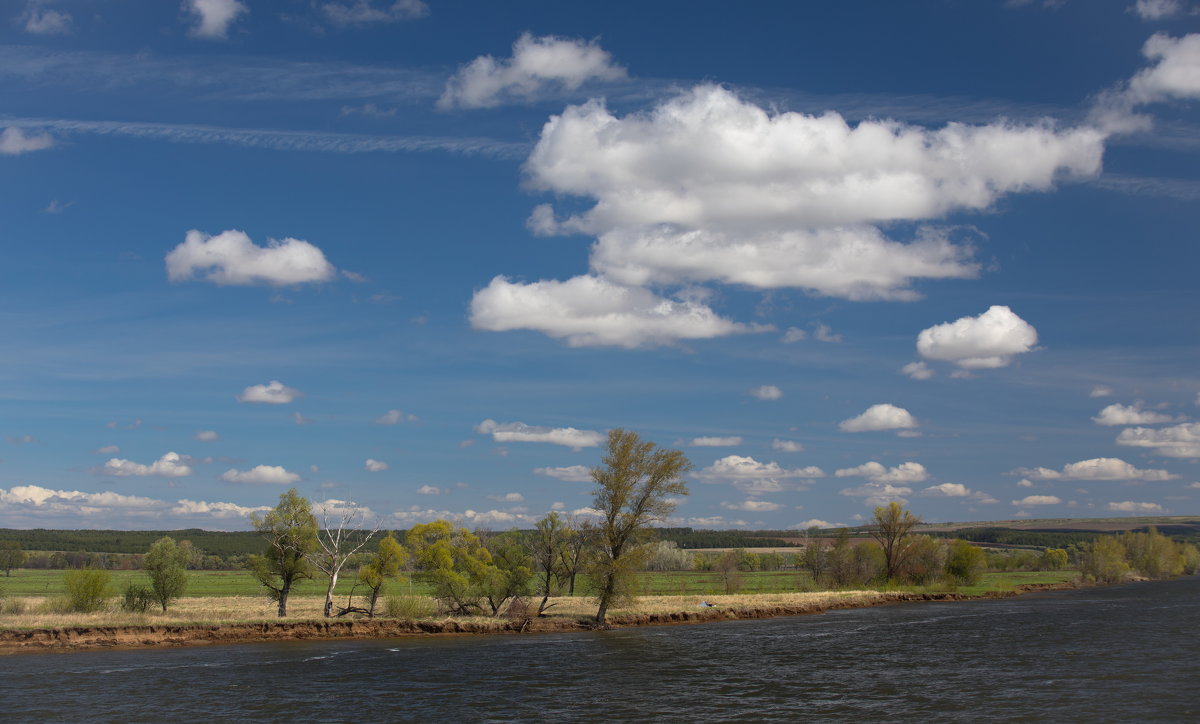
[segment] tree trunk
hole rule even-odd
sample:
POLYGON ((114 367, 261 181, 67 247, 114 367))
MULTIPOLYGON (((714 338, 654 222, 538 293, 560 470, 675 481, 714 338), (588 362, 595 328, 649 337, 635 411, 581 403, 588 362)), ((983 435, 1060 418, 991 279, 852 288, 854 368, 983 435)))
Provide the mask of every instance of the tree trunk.
POLYGON ((333 594, 339 574, 339 571, 335 569, 329 578, 329 583, 327 589, 324 607, 324 617, 331 617, 333 605, 333 594))
POLYGON ((278 617, 282 618, 287 616, 287 601, 291 586, 291 580, 284 580, 279 593, 278 610, 278 617))
POLYGON ((609 604, 615 592, 616 577, 610 572, 605 573, 605 583, 600 596, 598 611, 595 619, 597 623, 602 624, 606 623, 606 615, 609 604))
POLYGON ((371 588, 371 595, 369 601, 369 608, 368 617, 373 618, 375 611, 380 590, 379 586, 371 588))

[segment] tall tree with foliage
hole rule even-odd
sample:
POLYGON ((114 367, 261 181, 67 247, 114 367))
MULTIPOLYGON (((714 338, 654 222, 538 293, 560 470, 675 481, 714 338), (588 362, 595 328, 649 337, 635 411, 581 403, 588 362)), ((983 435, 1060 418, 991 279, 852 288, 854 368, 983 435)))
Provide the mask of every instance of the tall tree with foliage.
POLYGON ((497 572, 490 553, 478 537, 466 529, 443 520, 413 526, 406 535, 406 544, 412 554, 418 577, 434 589, 434 595, 450 613, 463 615, 482 612, 485 583, 497 572))
POLYGON ((874 526, 869 533, 883 549, 885 568, 885 579, 894 580, 901 571, 910 552, 912 540, 911 530, 921 522, 919 517, 906 510, 898 503, 894 501, 885 506, 876 507, 874 511, 874 526))
POLYGON ((387 581, 397 577, 401 568, 408 559, 408 553, 390 532, 379 540, 376 550, 369 561, 359 570, 358 580, 369 589, 368 617, 373 617, 379 597, 387 581))
POLYGON ((143 568, 151 578, 151 592, 153 600, 161 606, 163 612, 167 611, 169 603, 183 594, 187 585, 186 566, 190 557, 190 551, 176 543, 169 535, 153 543, 143 558, 143 568))
POLYGON ((3 569, 6 577, 11 576, 11 571, 21 567, 24 563, 26 559, 26 555, 22 549, 20 543, 13 541, 0 542, 0 569, 3 569))
POLYGON ((514 530, 487 538, 485 545, 491 555, 493 570, 483 581, 482 593, 490 608, 493 616, 497 616, 506 602, 529 593, 533 562, 522 534, 518 531, 514 530))
POLYGON ((325 618, 332 615, 333 595, 341 570, 349 559, 366 545, 378 530, 378 526, 364 532, 365 521, 365 509, 352 501, 328 500, 320 506, 320 516, 321 522, 317 537, 317 547, 310 557, 315 567, 327 576, 328 583, 323 611, 325 618))
POLYGON ((577 576, 585 562, 585 553, 591 549, 596 539, 597 528, 591 520, 573 517, 565 520, 565 541, 560 553, 561 571, 560 583, 565 583, 567 587, 567 596, 574 596, 575 592, 577 576))
POLYGON ((691 463, 681 451, 658 448, 654 443, 642 440, 632 431, 614 429, 609 432, 607 454, 591 474, 596 486, 593 507, 602 513, 596 536, 598 550, 595 557, 593 579, 598 589, 599 603, 595 621, 604 625, 608 608, 626 593, 644 549, 641 545, 651 524, 665 519, 675 508, 674 496, 687 495, 688 491, 682 475, 691 469, 691 463))
POLYGON ((251 516, 252 526, 268 541, 265 554, 250 556, 246 566, 267 591, 268 595, 278 603, 278 617, 287 616, 287 601, 293 586, 299 580, 313 578, 313 568, 308 557, 316 550, 318 525, 309 501, 293 488, 282 494, 276 507, 261 517, 256 513, 251 516))
POLYGON ((552 604, 548 604, 548 598, 556 593, 556 587, 564 578, 564 554, 570 532, 565 522, 558 512, 553 511, 537 521, 533 535, 527 540, 532 563, 537 575, 537 591, 542 597, 537 610, 537 616, 542 616, 545 610, 552 604))

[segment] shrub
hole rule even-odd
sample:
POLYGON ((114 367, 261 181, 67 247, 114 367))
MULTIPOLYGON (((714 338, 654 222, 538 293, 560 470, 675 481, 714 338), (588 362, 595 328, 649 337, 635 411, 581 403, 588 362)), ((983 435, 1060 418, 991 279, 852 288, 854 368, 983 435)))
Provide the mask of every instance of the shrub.
POLYGON ((27 609, 26 601, 20 598, 9 597, 0 602, 0 614, 9 615, 20 615, 26 613, 27 609))
POLYGON ((985 552, 980 548, 962 540, 956 540, 951 544, 945 567, 946 576, 956 584, 973 585, 978 582, 988 561, 985 552))
POLYGON ((63 580, 67 604, 70 610, 76 612, 91 612, 99 610, 104 607, 106 601, 110 594, 110 573, 102 569, 84 568, 69 570, 65 573, 63 580))
POLYGON ((121 601, 120 606, 123 611, 133 613, 145 613, 149 607, 155 600, 154 592, 149 588, 143 585, 134 583, 130 583, 126 588, 121 601))
POLYGON ((436 604, 427 597, 407 595, 390 595, 385 598, 384 605, 384 615, 391 618, 412 619, 428 618, 434 616, 437 612, 436 604))

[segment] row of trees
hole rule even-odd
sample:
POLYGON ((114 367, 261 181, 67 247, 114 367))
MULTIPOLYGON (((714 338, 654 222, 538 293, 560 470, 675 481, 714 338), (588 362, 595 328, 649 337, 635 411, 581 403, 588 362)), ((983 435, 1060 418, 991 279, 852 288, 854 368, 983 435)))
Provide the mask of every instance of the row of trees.
POLYGON ((1168 578, 1180 575, 1200 572, 1200 550, 1195 545, 1173 541, 1153 527, 1146 532, 1128 532, 1096 539, 1082 556, 1081 571, 1085 577, 1099 582, 1110 583, 1120 582, 1135 576, 1153 579, 1168 578))

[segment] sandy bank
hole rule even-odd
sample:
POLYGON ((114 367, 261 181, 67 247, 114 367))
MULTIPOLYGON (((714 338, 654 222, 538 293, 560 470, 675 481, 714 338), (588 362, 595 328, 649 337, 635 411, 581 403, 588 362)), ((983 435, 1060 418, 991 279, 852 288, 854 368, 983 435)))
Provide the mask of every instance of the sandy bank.
MULTIPOLYGON (((421 620, 373 619, 327 619, 208 624, 161 624, 137 626, 90 626, 25 629, 0 629, 0 654, 40 651, 159 647, 273 641, 391 638, 413 636, 481 634, 506 634, 594 630, 594 623, 582 616, 558 614, 530 620, 487 618, 421 620)), ((927 593, 863 591, 814 594, 783 594, 770 601, 754 600, 762 597, 719 596, 710 598, 717 606, 697 609, 694 597, 658 597, 652 612, 619 612, 609 617, 609 628, 684 624, 816 614, 831 610, 924 601, 950 601, 1013 596, 1027 591, 1073 588, 1072 584, 1049 584, 1023 587, 1022 591, 974 596, 951 593, 927 593), (680 598, 673 607, 668 598, 680 598)))

